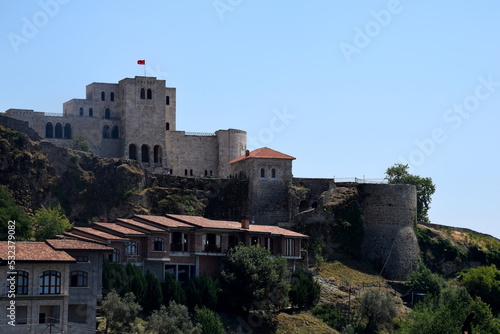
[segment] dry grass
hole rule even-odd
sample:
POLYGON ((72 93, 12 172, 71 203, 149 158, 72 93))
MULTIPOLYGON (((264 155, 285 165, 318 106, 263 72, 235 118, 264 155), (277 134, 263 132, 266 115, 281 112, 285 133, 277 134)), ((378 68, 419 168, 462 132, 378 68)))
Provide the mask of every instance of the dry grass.
POLYGON ((338 332, 327 325, 319 319, 314 316, 309 312, 299 312, 301 313, 293 314, 281 313, 277 315, 276 319, 277 323, 277 327, 276 334, 308 334, 312 333, 319 334, 338 334, 338 332))

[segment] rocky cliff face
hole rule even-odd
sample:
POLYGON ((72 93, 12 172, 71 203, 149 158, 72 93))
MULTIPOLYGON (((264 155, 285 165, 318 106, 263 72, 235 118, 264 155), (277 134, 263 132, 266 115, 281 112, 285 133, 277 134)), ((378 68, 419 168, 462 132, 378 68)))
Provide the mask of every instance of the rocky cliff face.
POLYGON ((92 154, 56 146, 38 137, 35 133, 31 133, 24 122, 0 116, 0 184, 9 186, 17 202, 32 213, 41 206, 48 206, 54 202, 60 202, 69 219, 77 225, 84 225, 101 218, 114 219, 120 217, 129 217, 135 213, 150 214, 174 213, 203 215, 213 218, 239 220, 242 208, 245 204, 247 183, 234 180, 190 179, 165 175, 152 175, 147 173, 139 162, 127 159, 109 158, 100 158, 92 154), (17 132, 9 129, 2 124, 25 131, 25 133, 17 132))

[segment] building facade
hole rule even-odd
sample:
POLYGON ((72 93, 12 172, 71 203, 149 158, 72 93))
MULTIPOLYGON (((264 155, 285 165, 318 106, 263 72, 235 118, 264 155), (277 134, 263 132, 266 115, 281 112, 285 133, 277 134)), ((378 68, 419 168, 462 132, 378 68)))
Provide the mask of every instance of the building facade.
POLYGON ((190 216, 169 214, 165 216, 136 215, 129 219, 120 219, 112 223, 105 221, 97 222, 88 228, 81 228, 77 227, 66 233, 64 237, 77 238, 81 240, 92 240, 113 248, 113 253, 108 256, 111 261, 122 263, 132 262, 144 271, 149 270, 155 274, 160 280, 164 279, 166 274, 171 274, 178 282, 184 282, 192 278, 205 274, 214 277, 221 271, 222 260, 226 250, 239 244, 250 246, 259 245, 268 249, 275 255, 279 254, 288 260, 288 265, 292 270, 296 261, 302 259, 302 241, 309 236, 275 226, 249 224, 249 220, 245 218, 241 222, 213 220, 197 216, 190 216))
POLYGON ((72 147, 76 138, 85 138, 91 152, 101 157, 123 157, 141 161, 144 167, 154 172, 172 174, 177 176, 198 177, 228 177, 228 162, 244 154, 246 147, 246 131, 233 129, 219 130, 214 133, 193 133, 177 130, 176 119, 176 89, 165 85, 165 80, 159 80, 154 77, 125 78, 117 83, 92 83, 86 86, 86 99, 72 99, 63 103, 63 114, 51 114, 25 109, 10 109, 6 111, 6 116, 25 121, 42 137, 58 145, 72 147))
POLYGON ((10 267, 8 242, 0 242, 0 274, 2 278, 0 285, 0 313, 3 319, 0 325, 0 332, 25 334, 32 333, 84 333, 95 332, 97 300, 102 297, 101 293, 102 279, 102 260, 105 253, 109 253, 112 249, 101 244, 72 240, 67 241, 56 240, 44 242, 15 242, 15 268, 10 267))

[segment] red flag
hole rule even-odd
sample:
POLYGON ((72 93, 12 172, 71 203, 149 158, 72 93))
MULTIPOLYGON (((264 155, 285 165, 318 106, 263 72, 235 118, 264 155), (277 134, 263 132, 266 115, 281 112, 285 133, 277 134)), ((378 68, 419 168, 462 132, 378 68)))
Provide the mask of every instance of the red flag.
POLYGON ((139 60, 138 59, 137 64, 141 65, 145 65, 145 60, 139 60))

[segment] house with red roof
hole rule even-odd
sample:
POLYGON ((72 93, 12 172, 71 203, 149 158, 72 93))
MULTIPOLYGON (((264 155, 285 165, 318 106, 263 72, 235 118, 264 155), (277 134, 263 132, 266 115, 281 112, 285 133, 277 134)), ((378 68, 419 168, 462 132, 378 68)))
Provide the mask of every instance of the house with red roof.
POLYGON ((101 293, 102 281, 102 263, 104 256, 112 251, 110 247, 97 243, 74 239, 59 239, 42 242, 0 242, 0 276, 8 279, 0 282, 0 314, 4 320, 0 324, 0 332, 25 334, 30 333, 88 333, 95 332, 97 300, 103 297, 101 293))
POLYGON ((246 217, 239 222, 233 221, 212 220, 203 217, 169 214, 164 216, 135 215, 129 219, 118 219, 112 223, 105 220, 93 224, 91 228, 74 228, 61 237, 78 238, 83 241, 91 240, 113 248, 113 252, 108 257, 112 261, 123 263, 131 262, 141 267, 143 271, 150 270, 162 281, 166 274, 171 274, 178 282, 183 282, 200 275, 216 276, 221 270, 222 260, 226 250, 239 244, 260 246, 269 249, 273 255, 280 255, 287 259, 290 268, 294 267, 297 261, 302 259, 302 241, 309 236, 276 226, 251 224, 246 217))

